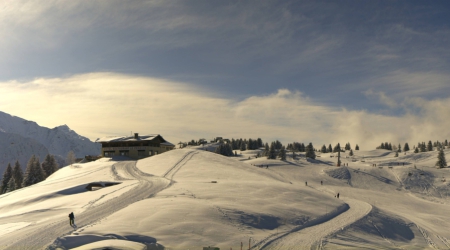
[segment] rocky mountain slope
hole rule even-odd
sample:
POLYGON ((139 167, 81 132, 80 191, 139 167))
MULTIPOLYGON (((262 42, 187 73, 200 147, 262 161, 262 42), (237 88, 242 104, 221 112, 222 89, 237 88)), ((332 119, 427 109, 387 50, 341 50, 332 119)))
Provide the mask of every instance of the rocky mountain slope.
POLYGON ((87 138, 79 135, 66 125, 59 126, 52 129, 40 126, 35 122, 16 117, 0 111, 0 175, 6 167, 8 163, 14 164, 15 160, 19 160, 23 169, 24 169, 29 158, 34 154, 39 156, 41 160, 49 153, 56 156, 61 163, 69 151, 73 151, 77 157, 83 157, 86 155, 96 155, 100 154, 100 145, 93 142, 87 138))

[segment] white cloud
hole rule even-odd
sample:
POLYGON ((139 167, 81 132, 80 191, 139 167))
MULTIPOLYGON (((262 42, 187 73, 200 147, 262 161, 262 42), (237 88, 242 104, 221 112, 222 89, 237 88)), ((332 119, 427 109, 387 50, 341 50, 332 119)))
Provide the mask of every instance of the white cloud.
POLYGON ((231 138, 261 138, 266 141, 278 139, 285 143, 296 141, 305 142, 313 142, 315 146, 349 142, 353 145, 358 144, 364 149, 372 149, 382 142, 387 141, 395 144, 407 142, 414 144, 420 141, 449 139, 450 133, 446 126, 450 118, 450 99, 442 99, 431 101, 415 98, 407 99, 401 104, 414 111, 398 117, 375 114, 362 110, 354 111, 329 107, 318 104, 300 92, 281 89, 276 93, 264 96, 252 96, 240 101, 229 98, 219 98, 186 84, 153 78, 107 73, 94 73, 62 78, 42 78, 27 82, 12 81, 0 83, 2 98, 0 98, 0 110, 7 113, 37 122, 41 125, 51 127, 66 124, 79 133, 93 139, 107 135, 127 135, 130 131, 142 133, 158 133, 173 141, 223 136, 231 138))

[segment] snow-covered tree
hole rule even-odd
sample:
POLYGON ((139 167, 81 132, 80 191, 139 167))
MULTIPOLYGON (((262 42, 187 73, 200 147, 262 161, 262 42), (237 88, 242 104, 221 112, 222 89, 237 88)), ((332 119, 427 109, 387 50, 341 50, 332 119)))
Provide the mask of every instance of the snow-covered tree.
POLYGON ((69 165, 73 165, 71 164, 75 163, 76 159, 75 153, 73 151, 69 151, 66 158, 66 164, 69 165))
POLYGON ((442 168, 447 167, 447 165, 445 155, 443 149, 441 149, 438 154, 438 162, 437 160, 436 165, 438 168, 442 168))
POLYGON ((0 186, 0 194, 2 194, 6 192, 7 188, 9 182, 12 177, 12 169, 10 164, 9 163, 3 174, 2 180, 0 186))
POLYGON ((283 145, 279 152, 279 158, 284 161, 286 160, 286 150, 284 146, 283 145))
MULTIPOLYGON (((23 176, 23 172, 21 168, 20 164, 17 160, 15 164, 15 165, 12 171, 12 174, 16 183, 15 184, 15 189, 19 189, 22 188, 23 176)), ((56 165, 56 160, 55 163, 56 165)))
POLYGON ((276 155, 275 144, 276 143, 272 142, 269 150, 268 153, 267 159, 276 159, 276 155))
POLYGON ((316 157, 314 150, 314 148, 311 142, 306 146, 306 150, 305 157, 313 159, 317 158, 316 157))

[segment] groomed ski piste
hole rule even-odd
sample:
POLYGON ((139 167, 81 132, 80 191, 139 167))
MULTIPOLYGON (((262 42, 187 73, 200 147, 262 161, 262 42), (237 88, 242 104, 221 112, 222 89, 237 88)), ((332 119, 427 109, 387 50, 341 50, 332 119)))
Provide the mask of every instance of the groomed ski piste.
MULTIPOLYGON (((209 246, 225 249, 255 249, 449 249, 450 245, 449 169, 434 168, 438 152, 402 153, 396 158, 394 152, 385 150, 354 151, 355 157, 342 152, 342 163, 349 166, 336 167, 336 154, 320 154, 314 161, 297 152, 295 160, 290 152, 286 161, 255 158, 259 150, 237 151, 238 157, 226 157, 210 152, 216 145, 175 150, 137 161, 125 158, 103 158, 94 162, 66 166, 41 183, 0 196, 0 249, 202 249, 209 246), (75 227, 70 227, 68 215, 72 211, 75 215, 75 227), (90 183, 93 191, 85 189, 90 183)), ((445 149, 448 161, 449 149, 445 149)))

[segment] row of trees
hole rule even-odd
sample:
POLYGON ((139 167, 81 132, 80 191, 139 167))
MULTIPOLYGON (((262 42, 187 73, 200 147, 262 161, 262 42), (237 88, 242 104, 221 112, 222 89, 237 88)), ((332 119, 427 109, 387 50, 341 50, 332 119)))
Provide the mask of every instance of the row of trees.
MULTIPOLYGON (((439 150, 449 146, 448 139, 443 142, 438 141, 434 142, 430 141, 427 143, 423 142, 419 142, 416 147, 415 145, 413 148, 415 153, 422 152, 433 151, 435 147, 437 151, 438 150, 439 150)), ((404 144, 403 149, 399 143, 398 147, 387 142, 383 142, 385 143, 380 143, 382 144, 376 148, 379 149, 383 149, 395 151, 400 152, 406 152, 410 150, 409 144, 407 143, 404 144)))
POLYGON ((0 184, 0 194, 9 192, 25 187, 35 184, 44 180, 59 169, 59 167, 53 155, 48 154, 45 158, 41 165, 39 158, 34 155, 33 154, 28 163, 24 174, 22 170, 19 162, 17 161, 12 169, 11 164, 8 165, 3 174, 2 180, 0 184))

